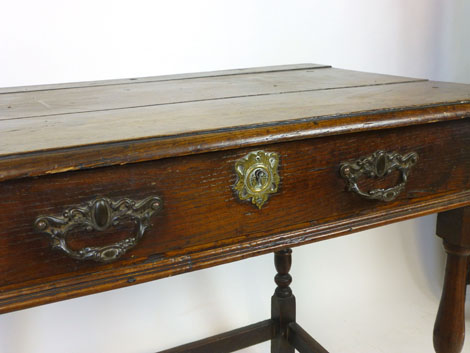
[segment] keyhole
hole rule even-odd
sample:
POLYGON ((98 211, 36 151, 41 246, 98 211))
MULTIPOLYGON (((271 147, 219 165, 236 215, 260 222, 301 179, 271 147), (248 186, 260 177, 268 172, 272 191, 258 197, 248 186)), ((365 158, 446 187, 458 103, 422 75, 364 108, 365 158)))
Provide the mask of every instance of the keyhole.
POLYGON ((257 192, 265 188, 268 182, 268 175, 266 171, 265 170, 261 168, 256 168, 251 174, 249 180, 250 178, 250 185, 252 190, 257 192))
POLYGON ((266 175, 266 173, 265 172, 261 170, 257 170, 256 172, 255 170, 256 187, 258 188, 262 188, 265 183, 266 175))

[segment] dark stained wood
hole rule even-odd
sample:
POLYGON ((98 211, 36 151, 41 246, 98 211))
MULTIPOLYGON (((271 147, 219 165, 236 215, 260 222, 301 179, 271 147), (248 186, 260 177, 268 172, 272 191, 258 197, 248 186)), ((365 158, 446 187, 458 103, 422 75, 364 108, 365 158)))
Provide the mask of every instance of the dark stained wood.
POLYGON ((436 228, 437 235, 443 238, 449 244, 465 248, 470 248, 470 207, 466 207, 439 213, 436 228))
MULTIPOLYGON (((463 315, 468 252, 470 240, 470 118, 470 85, 434 82, 333 69, 317 65, 299 65, 223 72, 8 89, 0 90, 0 286, 0 313, 144 282, 275 251, 277 289, 272 299, 272 320, 191 344, 182 349, 233 349, 246 336, 249 342, 272 338, 272 353, 291 353, 295 350, 327 352, 295 323, 295 299, 289 287, 290 248, 422 215, 439 212, 437 232, 444 240, 449 254, 443 295, 436 324, 434 343, 438 353, 458 353, 463 345, 463 315), (115 200, 126 198, 140 200, 150 196, 160 196, 163 206, 138 244, 117 261, 108 263, 75 260, 63 252, 51 248, 48 237, 33 228, 37 217, 61 215, 64 210, 103 197, 115 200), (340 164, 370 155, 379 150, 404 154, 415 152, 419 157, 409 176, 405 189, 395 201, 387 202, 366 200, 348 190, 339 172, 340 164), (234 163, 251 151, 276 152, 280 157, 278 190, 261 209, 239 199, 234 191, 236 179, 234 163)), ((134 222, 129 221, 102 232, 71 232, 68 242, 73 249, 107 245, 127 238, 136 231, 134 222)), ((395 172, 383 178, 360 180, 360 189, 390 188, 399 182, 399 173, 395 172)))
POLYGON ((467 277, 466 282, 468 286, 470 283, 470 257, 468 260, 467 268, 468 266, 467 273, 467 277))
POLYGON ((214 352, 221 353, 234 351, 269 340, 271 340, 271 353, 294 353, 296 348, 301 353, 328 353, 324 348, 304 331, 300 326, 295 323, 296 310, 295 305, 295 299, 289 286, 292 280, 289 273, 292 261, 292 250, 289 248, 274 252, 274 261, 277 272, 275 279, 277 287, 272 298, 272 318, 267 320, 238 329, 204 339, 159 352, 160 353, 197 353, 214 352))
POLYGON ((239 240, 236 244, 228 242, 208 243, 212 248, 195 252, 188 255, 180 255, 165 259, 150 257, 149 261, 141 264, 107 270, 85 275, 76 274, 61 279, 57 278, 48 283, 37 283, 29 285, 23 288, 7 287, 2 292, 0 303, 2 307, 2 312, 7 312, 62 300, 141 283, 148 281, 206 268, 264 254, 290 246, 291 247, 349 234, 403 220, 426 215, 437 212, 470 205, 470 192, 450 195, 416 204, 359 216, 343 221, 305 228, 301 230, 282 233, 271 236, 257 238, 250 240, 239 240))
POLYGON ((241 328, 194 342, 159 352, 160 353, 205 353, 209 352, 220 353, 225 353, 232 352, 269 340, 274 336, 275 330, 275 324, 273 320, 269 319, 264 321, 241 328))
MULTIPOLYGON (((0 166, 0 177, 5 180, 12 166, 7 161, 16 159, 18 155, 28 154, 32 166, 41 162, 43 151, 59 155, 74 148, 87 146, 96 149, 93 160, 100 159, 95 153, 104 145, 126 142, 128 150, 135 142, 145 139, 192 138, 207 133, 222 133, 219 137, 223 139, 237 131, 260 127, 267 128, 305 122, 313 123, 309 130, 316 130, 315 124, 323 120, 322 128, 328 130, 330 134, 338 134, 339 119, 349 116, 355 116, 357 121, 348 123, 348 129, 365 130, 384 128, 383 115, 393 110, 398 111, 446 106, 452 111, 457 104, 459 113, 455 115, 444 114, 440 117, 433 116, 433 121, 467 117, 469 112, 470 88, 466 85, 431 82, 410 82, 376 85, 270 94, 234 98, 109 110, 53 115, 45 115, 32 118, 2 120, 0 126, 0 150, 5 164, 0 166)), ((37 175, 84 168, 79 159, 68 162, 69 166, 53 166, 49 171, 43 164, 40 171, 30 168, 28 175, 37 175)), ((124 164, 130 162, 125 153, 114 153, 113 159, 101 161, 101 165, 124 164)), ((139 160, 152 160, 162 157, 147 151, 144 159, 142 155, 133 156, 139 160)), ((192 143, 190 153, 205 151, 206 142, 201 146, 192 143)), ((412 123, 403 115, 399 124, 408 125, 412 123)), ((238 139, 240 146, 246 145, 242 139, 238 139)), ((307 137, 301 133, 296 139, 307 137)), ((97 166, 88 161, 88 167, 97 166)), ((418 114, 427 115, 425 109, 418 114)), ((175 148, 175 153, 182 152, 175 148)))
POLYGON ((277 272, 275 279, 277 287, 271 301, 271 319, 277 323, 277 334, 271 340, 271 353, 294 353, 294 348, 287 339, 288 333, 288 325, 293 322, 295 322, 296 314, 296 305, 295 298, 289 286, 292 280, 292 278, 289 273, 292 261, 292 249, 288 248, 275 252, 274 257, 274 261, 277 272))
MULTIPOLYGON (((35 152, 51 149, 61 149, 88 145, 162 137, 195 134, 207 131, 222 131, 249 126, 277 124, 282 121, 286 123, 302 119, 328 119, 330 125, 336 125, 334 116, 362 112, 379 112, 390 109, 401 109, 413 107, 420 101, 422 106, 445 105, 468 103, 470 99, 470 87, 464 85, 430 82, 413 82, 385 85, 378 85, 277 94, 261 95, 175 104, 168 104, 130 108, 54 115, 2 120, 0 126, 0 146, 3 156, 35 152), (55 136, 47 140, 46 136, 55 136), (365 95, 371 98, 364 99, 365 95)), ((369 119, 373 121, 376 116, 368 114, 369 119)))
POLYGON ((447 253, 447 260, 443 291, 434 329, 434 347, 437 353, 458 353, 462 351, 465 337, 465 303, 468 267, 468 263, 470 255, 470 207, 465 207, 438 214, 437 234, 444 239, 444 246, 447 253))
POLYGON ((446 243, 447 261, 444 285, 442 296, 434 328, 434 347, 437 353, 458 353, 462 351, 465 337, 465 306, 467 265, 470 254, 470 249, 466 248, 458 248, 446 243))
POLYGON ((292 141, 364 131, 380 130, 413 125, 419 125, 466 118, 470 115, 470 104, 464 104, 440 105, 407 109, 394 109, 374 112, 336 115, 333 120, 329 117, 316 117, 279 123, 252 125, 248 128, 232 129, 216 131, 205 131, 188 135, 145 138, 138 140, 99 144, 69 148, 51 149, 38 152, 24 153, 0 157, 0 181, 31 176, 61 173, 69 171, 140 162, 172 157, 177 157, 215 151, 222 151, 242 147, 251 147, 285 141, 292 141))
MULTIPOLYGON (((232 190, 235 181, 234 162, 248 153, 249 149, 211 153, 130 165, 66 173, 38 178, 27 178, 3 182, 0 186, 1 195, 0 208, 10 210, 0 214, 0 268, 3 274, 1 278, 0 310, 15 304, 9 301, 25 290, 34 302, 41 297, 46 301, 59 297, 40 290, 47 282, 56 293, 60 282, 66 279, 80 286, 93 278, 102 284, 95 283, 94 290, 131 284, 121 278, 129 273, 160 277, 191 270, 198 267, 197 255, 213 252, 218 263, 228 261, 216 255, 219 248, 229 248, 241 242, 254 244, 260 239, 268 237, 273 241, 280 234, 294 234, 284 239, 295 238, 299 232, 310 233, 294 245, 299 245, 322 238, 319 226, 345 220, 344 227, 362 227, 355 222, 358 216, 387 211, 387 216, 393 210, 427 207, 431 201, 467 190, 470 185, 470 150, 462 147, 470 143, 470 125, 466 120, 388 130, 269 145, 263 149, 280 153, 280 191, 273 195, 260 211, 247 202, 240 202, 232 190), (153 224, 139 244, 120 260, 110 264, 73 260, 64 253, 51 249, 48 238, 32 229, 35 219, 40 216, 61 214, 64 209, 93 199, 99 195, 117 199, 124 197, 139 199, 158 194, 163 200, 163 211, 151 219, 153 224), (339 166, 341 162, 370 154, 378 149, 393 150, 403 153, 414 151, 419 154, 419 161, 412 170, 406 190, 396 201, 389 203, 365 200, 346 190, 346 183, 339 175, 339 166), (176 259, 189 255, 193 260, 191 266, 176 259), (440 168, 435 168, 435 161, 445 155, 440 162, 440 168), (169 269, 166 264, 167 259, 171 265, 169 269)), ((76 248, 84 246, 101 246, 129 236, 133 231, 133 225, 129 224, 103 234, 78 234, 72 238, 72 245, 76 248)), ((393 175, 386 182, 391 185, 396 182, 393 175)), ((234 249, 234 255, 242 253, 241 249, 234 249)), ((23 305, 28 305, 27 300, 21 300, 23 305)), ((453 207, 447 201, 446 207, 453 207)))
MULTIPOLYGON (((470 143, 470 124, 466 120, 374 132, 352 134, 270 145, 262 149, 280 153, 281 184, 278 193, 273 195, 261 210, 238 200, 232 189, 235 182, 234 163, 251 149, 244 149, 165 159, 159 161, 60 174, 51 176, 7 181, 0 184, 0 208, 10 210, 0 214, 0 268, 3 274, 0 280, 0 310, 4 311, 51 301, 66 296, 119 287, 229 261, 274 250, 281 243, 299 245, 325 238, 324 226, 333 231, 328 237, 364 229, 363 216, 369 215, 369 222, 375 217, 384 223, 399 218, 452 208, 469 201, 463 193, 470 187, 470 150, 464 147, 470 143), (47 237, 33 230, 34 220, 39 216, 61 214, 65 208, 94 199, 98 195, 118 199, 124 197, 139 199, 152 195, 162 196, 164 210, 152 219, 153 224, 139 244, 120 260, 110 264, 73 260, 63 252, 52 250, 47 237), (412 169, 406 191, 393 203, 365 200, 346 190, 346 184, 339 174, 340 162, 370 154, 378 149, 393 150, 403 153, 414 151, 419 154, 419 161, 412 169), (239 247, 241 243, 258 248, 257 252, 239 247), (436 159, 441 167, 436 169, 436 159), (65 294, 61 288, 69 288, 65 294)), ((99 236, 78 234, 72 240, 76 248, 86 245, 101 246, 129 236, 134 227, 130 224, 99 236)), ((391 185, 396 182, 393 175, 384 181, 391 185)))
POLYGON ((328 353, 328 351, 324 348, 314 339, 300 326, 295 322, 293 322, 288 325, 288 339, 291 345, 300 353, 328 353))

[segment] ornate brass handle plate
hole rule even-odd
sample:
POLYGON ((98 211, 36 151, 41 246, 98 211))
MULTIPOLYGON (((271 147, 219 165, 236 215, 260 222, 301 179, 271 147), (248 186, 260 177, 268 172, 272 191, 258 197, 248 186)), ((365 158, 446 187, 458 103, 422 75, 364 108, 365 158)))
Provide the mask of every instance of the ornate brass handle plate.
POLYGON ((237 176, 237 180, 234 188, 240 200, 249 200, 260 209, 268 199, 269 195, 277 192, 280 179, 278 172, 279 158, 278 154, 274 152, 256 151, 249 153, 244 157, 235 162, 235 169, 237 176))
POLYGON ((83 260, 93 260, 101 262, 109 262, 117 259, 137 244, 137 243, 143 236, 146 230, 150 225, 150 218, 162 208, 162 202, 159 197, 153 196, 140 201, 136 201, 126 198, 117 201, 113 201, 108 198, 104 197, 97 198, 77 207, 73 207, 65 210, 62 215, 54 216, 42 216, 37 218, 34 224, 36 230, 49 235, 52 247, 61 249, 74 259, 83 260), (69 247, 66 240, 68 232, 74 229, 83 229, 87 231, 103 231, 117 225, 124 219, 129 219, 134 221, 137 226, 137 234, 112 244, 101 247, 85 247, 78 250, 74 250, 69 247))
POLYGON ((354 192, 365 198, 386 201, 392 201, 404 190, 407 182, 411 167, 416 164, 419 155, 415 152, 411 152, 403 156, 395 152, 388 153, 383 151, 376 151, 372 155, 350 162, 343 162, 340 166, 340 174, 347 182, 349 190, 354 192), (357 183, 359 178, 363 176, 370 178, 381 178, 389 174, 396 169, 401 172, 401 180, 397 186, 385 189, 375 189, 365 192, 360 189, 357 183))

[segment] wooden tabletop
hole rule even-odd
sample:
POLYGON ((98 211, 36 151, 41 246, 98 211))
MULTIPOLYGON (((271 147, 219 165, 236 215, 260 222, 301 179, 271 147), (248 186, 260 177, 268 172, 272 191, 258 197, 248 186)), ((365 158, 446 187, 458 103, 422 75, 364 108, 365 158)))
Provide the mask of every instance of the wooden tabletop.
POLYGON ((0 180, 93 167, 134 162, 229 148, 244 145, 256 145, 269 134, 273 141, 299 139, 319 135, 334 134, 467 117, 470 113, 470 85, 427 81, 425 80, 336 69, 325 65, 302 64, 260 68, 167 76, 0 89, 0 180), (403 115, 403 111, 414 112, 403 115))

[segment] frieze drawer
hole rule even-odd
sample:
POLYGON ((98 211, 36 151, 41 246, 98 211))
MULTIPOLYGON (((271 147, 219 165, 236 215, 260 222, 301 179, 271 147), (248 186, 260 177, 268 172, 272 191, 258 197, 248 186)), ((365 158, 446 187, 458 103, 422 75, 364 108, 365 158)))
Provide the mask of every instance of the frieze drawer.
MULTIPOLYGON (((250 239, 259 239, 325 224, 337 220, 396 209, 410 204, 424 202, 451 192, 468 190, 470 186, 470 150, 462 147, 470 144, 470 122, 463 121, 358 133, 273 144, 241 149, 200 154, 154 161, 7 181, 0 184, 0 209, 9 211, 0 213, 0 297, 8 302, 10 290, 61 283, 77 283, 89 275, 108 280, 114 275, 116 286, 126 285, 133 268, 140 266, 146 268, 172 258, 184 256, 250 239), (404 156, 413 152, 417 157, 406 172, 406 183, 392 200, 368 199, 351 190, 351 185, 341 172, 342 165, 373 155, 376 151, 404 156), (247 197, 241 199, 237 187, 241 174, 237 172, 241 160, 259 150, 277 158, 272 162, 276 169, 276 187, 269 185, 271 191, 261 205, 247 197), (145 229, 137 241, 117 257, 116 247, 106 253, 109 258, 103 261, 76 255, 84 249, 101 249, 124 242, 144 225, 145 229), (117 217, 120 200, 142 201, 153 197, 141 214, 147 212, 145 222, 134 217, 117 217), (53 237, 53 231, 63 231, 64 214, 78 209, 89 218, 80 220, 80 226, 70 227, 65 237, 53 237), (56 243, 66 237, 67 251, 56 243)), ((403 173, 397 168, 390 168, 389 173, 382 170, 379 175, 357 178, 357 186, 365 190, 392 188, 403 181, 403 173)), ((261 163, 250 175, 254 189, 259 182, 261 190, 267 177, 261 163)), ((167 275, 165 271, 150 273, 144 280, 167 275)), ((128 213, 135 205, 124 207, 128 213)), ((309 241, 316 240, 314 232, 309 241)))

